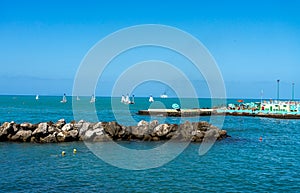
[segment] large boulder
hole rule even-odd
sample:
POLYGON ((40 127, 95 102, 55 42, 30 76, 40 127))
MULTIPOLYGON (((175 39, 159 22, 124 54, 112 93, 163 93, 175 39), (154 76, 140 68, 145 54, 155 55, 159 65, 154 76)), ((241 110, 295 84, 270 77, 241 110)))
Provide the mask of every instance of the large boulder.
POLYGON ((1 125, 0 130, 0 141, 7 141, 8 139, 8 135, 12 135, 14 134, 14 130, 13 125, 14 123, 5 122, 1 125))
POLYGON ((212 125, 205 133, 205 138, 209 140, 214 140, 218 139, 220 135, 217 128, 216 127, 212 127, 212 125))
POLYGON ((43 138, 40 138, 40 142, 43 143, 56 143, 57 142, 56 133, 51 133, 53 134, 50 134, 47 136, 43 138))
POLYGON ((78 130, 74 129, 75 130, 72 130, 65 132, 65 141, 78 141, 79 137, 78 134, 79 134, 78 130))
POLYGON ((62 130, 58 128, 54 125, 48 125, 48 132, 49 134, 53 134, 55 132, 59 133, 59 132, 63 131, 62 130))
POLYGON ((153 131, 152 135, 160 137, 162 137, 166 135, 171 131, 171 127, 167 124, 159 124, 161 125, 157 125, 153 130, 153 131))
POLYGON ((20 128, 23 130, 29 130, 34 131, 37 127, 37 125, 35 124, 30 123, 26 122, 20 124, 20 128))
POLYGON ((178 139, 178 138, 180 134, 180 132, 178 130, 178 125, 176 124, 170 124, 169 127, 170 125, 170 130, 169 128, 170 132, 166 135, 166 139, 178 139))
POLYGON ((19 130, 16 134, 11 137, 10 140, 14 141, 23 142, 29 142, 32 134, 32 131, 30 130, 19 130))
POLYGON ((133 138, 142 139, 143 139, 145 135, 149 135, 150 134, 149 132, 149 128, 148 124, 141 124, 138 126, 132 126, 131 129, 131 134, 133 138))
POLYGON ((82 122, 84 123, 79 123, 75 125, 75 128, 78 128, 79 132, 79 137, 80 137, 84 136, 87 130, 89 129, 90 123, 86 122, 82 122))
POLYGON ((93 141, 96 136, 104 136, 105 134, 103 127, 98 128, 96 127, 95 129, 91 128, 92 129, 87 130, 83 136, 81 136, 81 139, 87 141, 93 141))
POLYGON ((37 138, 42 137, 46 137, 48 134, 48 129, 47 131, 48 127, 48 124, 44 122, 45 123, 40 123, 37 128, 33 131, 32 135, 36 137, 37 138))
POLYGON ((64 125, 61 129, 61 130, 67 132, 65 131, 69 131, 73 129, 73 125, 70 123, 68 123, 64 125))
POLYGON ((64 119, 59 119, 61 120, 58 120, 55 124, 56 127, 60 129, 61 129, 66 123, 64 119))
POLYGON ((103 127, 106 134, 107 133, 112 139, 116 139, 118 135, 118 133, 122 130, 120 125, 116 122, 112 121, 114 122, 108 122, 104 124, 103 123, 103 127))
POLYGON ((204 132, 200 130, 197 130, 193 132, 193 134, 192 141, 195 142, 202 142, 205 135, 205 132, 204 132))
POLYGON ((150 124, 146 121, 142 120, 138 122, 137 126, 148 126, 150 124))
POLYGON ((64 133, 65 132, 59 132, 58 134, 57 132, 56 139, 58 142, 64 142, 65 141, 65 137, 66 137, 64 133))
POLYGON ((209 123, 205 121, 200 121, 202 122, 196 122, 192 123, 192 124, 194 128, 194 129, 202 131, 207 131, 207 129, 212 125, 210 124, 209 123))
POLYGON ((189 121, 186 121, 186 122, 180 125, 179 128, 179 129, 181 140, 186 141, 190 141, 195 133, 195 129, 196 130, 193 126, 189 121))

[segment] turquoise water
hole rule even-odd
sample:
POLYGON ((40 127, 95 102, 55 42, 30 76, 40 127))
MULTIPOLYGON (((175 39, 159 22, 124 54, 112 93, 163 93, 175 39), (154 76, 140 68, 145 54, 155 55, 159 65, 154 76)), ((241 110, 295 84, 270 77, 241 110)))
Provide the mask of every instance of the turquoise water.
MULTIPOLYGON (((71 192, 205 192, 299 192, 300 176, 300 136, 299 132, 300 120, 285 120, 251 117, 226 117, 223 128, 233 137, 215 143, 208 153, 202 156, 198 155, 199 144, 194 143, 189 145, 187 149, 175 159, 159 168, 139 171, 134 171, 117 168, 106 163, 93 154, 82 142, 54 144, 6 143, 0 143, 0 151, 1 155, 0 164, 1 171, 0 180, 0 191, 5 192, 17 191, 22 192, 60 192, 64 191, 71 192), (68 152, 63 158, 60 154, 61 150, 68 152), (77 155, 72 154, 73 147, 77 149, 77 155), (263 141, 259 141, 259 136, 263 136, 263 141)), ((30 121, 37 122, 61 119, 72 120, 73 116, 70 103, 60 104, 60 97, 47 97, 38 101, 32 100, 33 96, 0 96, 0 104, 1 122, 14 120, 18 122, 30 121)), ((109 102, 109 98, 96 99, 97 112, 102 121, 114 120, 109 102)), ((134 149, 148 149, 160 145, 160 143, 148 142, 123 142, 122 145, 134 149)), ((134 112, 140 107, 148 107, 147 99, 136 99, 136 107, 132 106, 130 110, 134 112)), ((200 99, 200 103, 209 105, 208 99, 200 99)), ((165 104, 172 104, 174 99, 166 99, 165 104)), ((169 118, 165 121, 176 122, 176 118, 169 118)), ((148 118, 134 115, 136 120, 148 118)), ((200 120, 209 120, 209 117, 201 117, 200 120)), ((197 118, 185 118, 192 121, 197 118)), ((84 102, 83 98, 80 102, 84 102)))

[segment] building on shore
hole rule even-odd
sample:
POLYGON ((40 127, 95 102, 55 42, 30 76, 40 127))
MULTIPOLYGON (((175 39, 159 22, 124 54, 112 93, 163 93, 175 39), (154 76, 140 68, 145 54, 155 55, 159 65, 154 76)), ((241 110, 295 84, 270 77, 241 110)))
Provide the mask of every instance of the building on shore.
POLYGON ((287 114, 285 113, 292 114, 300 114, 300 102, 296 101, 287 101, 269 100, 271 101, 254 102, 246 103, 232 104, 228 104, 226 112, 250 112, 254 113, 277 114, 287 114))

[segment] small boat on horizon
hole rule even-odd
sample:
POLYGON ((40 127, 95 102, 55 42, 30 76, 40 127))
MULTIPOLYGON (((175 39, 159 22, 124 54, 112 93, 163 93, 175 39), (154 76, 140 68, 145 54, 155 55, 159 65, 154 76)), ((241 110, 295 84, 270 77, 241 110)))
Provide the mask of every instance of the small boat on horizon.
POLYGON ((121 103, 128 104, 134 104, 134 96, 133 94, 131 99, 130 101, 129 94, 128 95, 127 93, 126 98, 123 94, 121 98, 121 103))
POLYGON ((125 104, 129 104, 130 102, 129 95, 127 94, 125 98, 125 104))
POLYGON ((93 94, 90 100, 90 103, 95 103, 96 99, 94 95, 93 94))
POLYGON ((39 95, 36 95, 35 99, 38 100, 39 100, 39 95))
POLYGON ((62 103, 66 103, 67 101, 65 92, 62 99, 60 102, 62 103))
POLYGON ((134 96, 133 94, 131 100, 129 104, 134 104, 135 103, 134 100, 134 96))
POLYGON ((152 96, 153 95, 150 95, 149 100, 150 103, 154 102, 154 100, 152 96))
POLYGON ((123 94, 121 98, 121 103, 125 103, 125 96, 123 94))
POLYGON ((79 96, 77 96, 76 99, 78 102, 80 100, 79 96))
POLYGON ((165 91, 164 93, 160 95, 160 98, 168 98, 168 96, 165 91))

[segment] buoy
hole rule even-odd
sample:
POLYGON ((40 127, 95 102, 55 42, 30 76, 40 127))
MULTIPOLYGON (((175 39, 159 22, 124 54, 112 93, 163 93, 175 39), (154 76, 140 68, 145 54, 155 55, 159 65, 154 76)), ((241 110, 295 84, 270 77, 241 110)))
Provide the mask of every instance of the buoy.
POLYGON ((261 136, 259 139, 259 141, 262 141, 263 140, 261 136))
POLYGON ((63 156, 65 156, 66 152, 65 154, 65 151, 62 151, 61 154, 63 156))
POLYGON ((76 154, 77 153, 77 149, 74 148, 73 150, 73 154, 76 154))

